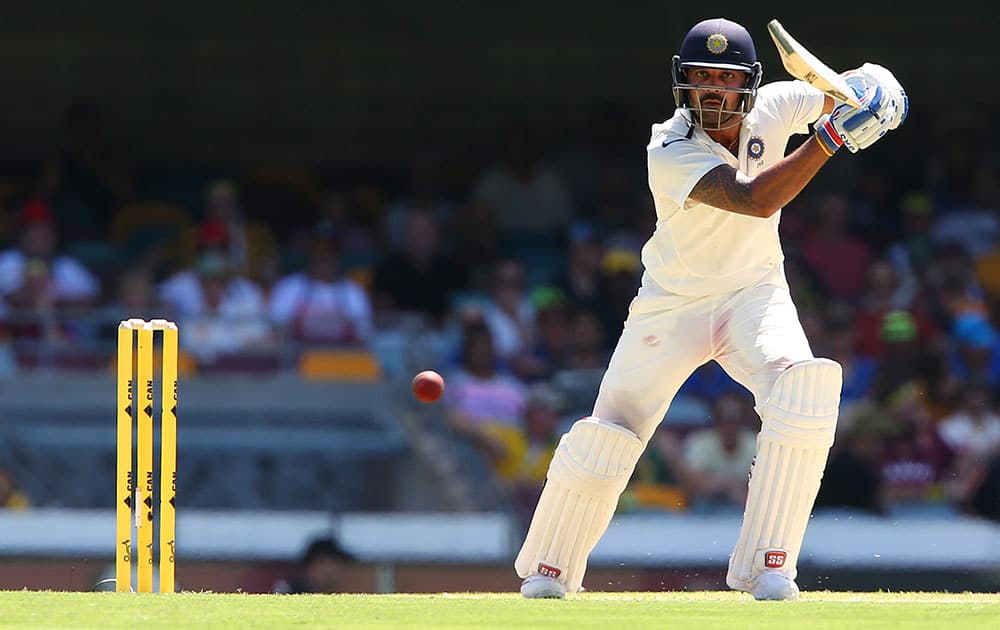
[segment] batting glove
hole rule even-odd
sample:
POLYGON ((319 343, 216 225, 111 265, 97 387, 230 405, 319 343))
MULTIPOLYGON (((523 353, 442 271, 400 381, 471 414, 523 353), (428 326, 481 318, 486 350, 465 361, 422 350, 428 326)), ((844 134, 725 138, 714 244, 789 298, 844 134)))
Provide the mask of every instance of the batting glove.
POLYGON ((882 87, 889 105, 895 109, 895 114, 889 125, 890 130, 896 129, 905 119, 908 113, 908 98, 903 88, 891 71, 881 65, 866 63, 854 72, 861 74, 867 82, 877 84, 882 87))
POLYGON ((831 156, 840 146, 846 146, 853 154, 870 146, 896 125, 905 116, 905 112, 900 113, 900 99, 886 97, 886 92, 879 83, 866 78, 862 73, 853 71, 845 74, 846 79, 861 103, 861 108, 855 108, 845 103, 837 106, 831 114, 821 117, 815 125, 817 139, 831 156))

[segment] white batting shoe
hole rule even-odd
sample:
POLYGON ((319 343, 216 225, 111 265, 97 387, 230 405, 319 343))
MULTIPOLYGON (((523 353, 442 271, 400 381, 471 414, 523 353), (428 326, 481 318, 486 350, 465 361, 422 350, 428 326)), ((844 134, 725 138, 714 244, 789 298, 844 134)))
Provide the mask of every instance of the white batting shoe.
POLYGON ((523 580, 520 590, 521 594, 526 598, 531 599, 564 599, 566 593, 565 586, 556 579, 538 574, 532 574, 523 580))
POLYGON ((757 600, 773 600, 794 601, 799 599, 799 589, 795 582, 779 571, 765 571, 756 578, 750 592, 757 600))

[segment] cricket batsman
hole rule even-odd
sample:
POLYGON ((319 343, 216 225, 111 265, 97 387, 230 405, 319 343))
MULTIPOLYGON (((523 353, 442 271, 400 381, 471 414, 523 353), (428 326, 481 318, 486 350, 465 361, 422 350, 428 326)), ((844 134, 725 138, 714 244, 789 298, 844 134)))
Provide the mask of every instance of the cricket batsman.
POLYGON ((648 152, 648 183, 658 213, 655 231, 642 250, 643 278, 601 385, 591 416, 578 420, 560 440, 515 567, 526 598, 559 598, 581 589, 589 555, 605 531, 638 460, 681 385, 697 367, 715 359, 730 376, 752 392, 761 424, 741 529, 728 565, 727 585, 761 600, 797 600, 796 563, 835 432, 842 381, 841 365, 829 359, 813 357, 786 284, 778 228, 782 207, 792 201, 831 157, 845 146, 852 154, 869 147, 904 121, 909 103, 901 85, 886 68, 869 63, 843 74, 861 102, 860 109, 839 102, 800 80, 761 84, 762 71, 750 33, 740 25, 722 18, 701 21, 688 31, 672 64, 673 93, 677 108, 671 118, 653 126, 648 152), (791 135, 808 133, 812 123, 813 135, 786 156, 786 146, 791 135))

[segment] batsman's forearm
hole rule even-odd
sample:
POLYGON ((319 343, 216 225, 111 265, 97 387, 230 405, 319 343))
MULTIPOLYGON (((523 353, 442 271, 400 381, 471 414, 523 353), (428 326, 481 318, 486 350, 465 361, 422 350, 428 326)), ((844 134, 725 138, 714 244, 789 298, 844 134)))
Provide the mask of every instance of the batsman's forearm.
POLYGON ((828 160, 830 156, 814 137, 810 138, 789 155, 777 163, 763 170, 750 180, 750 197, 753 214, 760 217, 769 217, 795 198, 828 160))

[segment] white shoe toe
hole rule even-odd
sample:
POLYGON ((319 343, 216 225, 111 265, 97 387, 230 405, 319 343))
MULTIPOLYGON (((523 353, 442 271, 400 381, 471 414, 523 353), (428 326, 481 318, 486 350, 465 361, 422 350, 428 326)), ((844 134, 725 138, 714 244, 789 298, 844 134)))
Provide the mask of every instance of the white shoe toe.
POLYGON ((753 585, 751 592, 755 599, 760 600, 773 600, 794 601, 799 598, 799 590, 795 582, 782 573, 774 571, 767 571, 758 576, 753 585))
POLYGON ((536 574, 532 574, 523 580, 520 590, 521 594, 526 598, 531 599, 561 599, 565 598, 566 591, 564 585, 556 579, 536 574))

